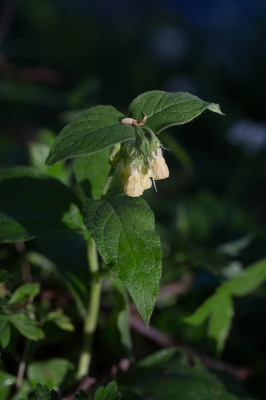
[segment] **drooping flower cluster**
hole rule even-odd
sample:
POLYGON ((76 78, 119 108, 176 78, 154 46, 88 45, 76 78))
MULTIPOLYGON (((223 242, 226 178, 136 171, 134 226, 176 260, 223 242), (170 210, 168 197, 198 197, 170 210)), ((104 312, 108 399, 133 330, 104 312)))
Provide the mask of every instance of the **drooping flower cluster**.
POLYGON ((143 131, 140 126, 144 129, 144 124, 147 118, 145 115, 143 121, 139 123, 131 118, 126 118, 121 122, 125 124, 130 124, 136 127, 136 140, 127 142, 114 146, 110 155, 109 161, 112 166, 116 166, 120 160, 119 173, 119 183, 124 192, 129 196, 134 197, 138 197, 142 195, 144 191, 152 186, 152 180, 155 186, 154 180, 166 179, 169 175, 169 170, 162 154, 162 150, 160 142, 151 130, 147 128, 143 131), (148 135, 143 133, 148 131, 148 135))

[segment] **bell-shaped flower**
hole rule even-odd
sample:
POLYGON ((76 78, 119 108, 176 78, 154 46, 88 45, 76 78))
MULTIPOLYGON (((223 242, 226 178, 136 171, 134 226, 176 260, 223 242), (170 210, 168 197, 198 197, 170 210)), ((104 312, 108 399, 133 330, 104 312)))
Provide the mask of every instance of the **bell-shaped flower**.
POLYGON ((126 167, 122 159, 120 163, 119 175, 119 179, 120 185, 124 192, 129 196, 134 197, 138 197, 142 195, 144 190, 148 189, 152 185, 149 172, 144 166, 140 164, 138 169, 135 162, 132 162, 128 165, 126 167))
POLYGON ((153 174, 153 178, 156 180, 160 180, 169 177, 169 170, 164 158, 162 155, 162 151, 160 146, 158 147, 157 148, 157 155, 153 150, 152 153, 151 167, 153 174))

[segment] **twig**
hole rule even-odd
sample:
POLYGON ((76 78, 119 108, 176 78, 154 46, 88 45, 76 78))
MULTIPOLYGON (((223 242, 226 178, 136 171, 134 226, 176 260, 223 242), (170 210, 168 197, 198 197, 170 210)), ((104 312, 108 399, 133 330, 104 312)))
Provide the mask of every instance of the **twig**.
POLYGON ((218 370, 225 371, 230 374, 234 376, 239 380, 243 381, 252 373, 251 369, 247 367, 238 367, 222 361, 215 360, 210 357, 201 354, 185 344, 178 341, 169 335, 162 332, 156 328, 150 325, 148 329, 146 327, 143 321, 137 316, 131 315, 129 321, 130 327, 139 333, 148 338, 160 346, 164 348, 168 348, 177 346, 184 349, 192 355, 196 356, 201 360, 203 364, 210 368, 218 370))

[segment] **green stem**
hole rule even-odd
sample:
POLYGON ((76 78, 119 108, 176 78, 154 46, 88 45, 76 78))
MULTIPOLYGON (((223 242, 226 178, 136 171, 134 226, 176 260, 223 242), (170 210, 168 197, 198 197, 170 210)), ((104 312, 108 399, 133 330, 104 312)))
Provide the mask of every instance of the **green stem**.
POLYGON ((102 198, 106 195, 108 190, 114 174, 115 172, 115 167, 111 167, 108 175, 103 188, 102 192, 102 196, 101 196, 102 198))
POLYGON ((100 301, 101 283, 99 273, 99 268, 97 251, 96 244, 92 238, 88 243, 88 255, 89 267, 91 274, 91 290, 90 295, 89 306, 85 318, 83 332, 83 344, 78 366, 76 377, 78 381, 79 380, 88 375, 91 361, 92 353, 92 346, 93 338, 97 322, 100 301))

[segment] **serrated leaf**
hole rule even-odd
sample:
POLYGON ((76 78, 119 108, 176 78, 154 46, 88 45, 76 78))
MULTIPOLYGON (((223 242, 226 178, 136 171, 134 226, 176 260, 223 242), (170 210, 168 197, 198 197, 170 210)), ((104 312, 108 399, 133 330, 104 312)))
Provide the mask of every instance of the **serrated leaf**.
POLYGON ((46 386, 42 386, 42 385, 37 383, 35 391, 36 396, 40 399, 38 400, 49 400, 50 398, 50 394, 49 390, 46 386))
POLYGON ((226 289, 231 295, 236 296, 243 296, 249 294, 258 288, 266 279, 266 258, 262 259, 257 262, 246 268, 240 276, 238 276, 225 284, 226 285, 226 289))
POLYGON ((121 124, 124 115, 111 106, 96 106, 84 112, 75 118, 69 123, 65 127, 57 137, 52 147, 46 162, 47 165, 52 165, 68 157, 81 156, 92 154, 109 147, 117 143, 134 138, 135 136, 134 126, 121 124))
MULTIPOLYGON (((0 283, 3 283, 10 279, 12 276, 12 274, 7 272, 8 271, 4 270, 0 269, 0 283)), ((1 220, 1 215, 0 217, 0 222, 1 220)))
POLYGON ((192 120, 199 115, 205 110, 207 109, 220 114, 222 113, 218 104, 211 103, 203 101, 197 97, 188 93, 178 92, 173 93, 155 90, 143 94, 134 99, 129 108, 129 116, 140 122, 143 118, 143 114, 147 114, 147 120, 145 124, 155 133, 157 134, 164 129, 173 125, 183 124, 192 120))
POLYGON ((35 386, 38 382, 46 386, 51 390, 52 388, 57 387, 62 383, 67 373, 68 369, 73 368, 73 365, 68 360, 59 358, 55 358, 53 359, 47 360, 40 362, 34 362, 30 363, 27 370, 28 372, 28 378, 31 384, 35 386))
POLYGON ((79 394, 76 394, 74 400, 90 400, 90 396, 89 396, 88 392, 83 389, 81 389, 80 391, 79 389, 79 394))
POLYGON ((108 148, 104 150, 88 156, 80 157, 75 158, 74 163, 74 171, 77 182, 82 186, 84 192, 86 197, 90 198, 99 199, 101 198, 102 190, 110 169, 110 165, 108 161, 110 152, 108 148))
POLYGON ((38 283, 34 283, 32 284, 28 283, 22 285, 17 288, 11 297, 9 301, 9 305, 10 305, 28 300, 30 297, 34 297, 38 295, 40 292, 40 284, 38 283))
POLYGON ((56 179, 40 174, 36 169, 25 167, 15 167, 0 171, 0 242, 12 242, 29 240, 35 237, 41 237, 53 234, 56 232, 66 231, 72 228, 67 225, 67 217, 68 213, 73 213, 72 204, 79 208, 81 207, 81 203, 71 190, 56 179))
POLYGON ((8 317, 8 319, 10 322, 22 335, 31 340, 37 341, 44 338, 44 332, 37 326, 37 322, 35 320, 31 320, 30 318, 23 314, 13 314, 8 317))
POLYGON ((229 393, 224 387, 221 382, 212 375, 200 362, 197 358, 193 358, 193 365, 190 364, 189 359, 184 351, 177 349, 169 349, 156 353, 137 364, 136 369, 130 374, 124 376, 118 381, 121 391, 130 392, 134 393, 139 396, 156 400, 227 400, 237 400, 237 397, 229 393))
POLYGON ((118 392, 117 384, 115 381, 111 381, 106 387, 106 388, 102 386, 97 389, 94 399, 97 400, 120 400, 120 396, 118 392))
POLYGON ((140 198, 119 197, 108 200, 98 200, 86 199, 83 212, 84 222, 88 230, 95 241, 98 249, 105 263, 109 264, 112 270, 124 283, 131 295, 144 321, 148 325, 153 309, 158 290, 161 273, 161 257, 162 259, 159 236, 154 232, 154 215, 144 200, 140 198))

